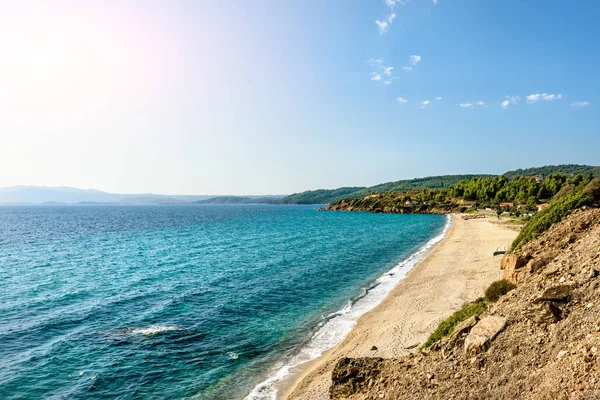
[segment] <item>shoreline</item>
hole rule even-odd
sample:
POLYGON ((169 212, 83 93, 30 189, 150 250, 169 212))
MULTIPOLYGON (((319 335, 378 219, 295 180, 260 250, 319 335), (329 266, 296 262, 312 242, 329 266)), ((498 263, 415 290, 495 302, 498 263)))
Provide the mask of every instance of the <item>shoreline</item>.
POLYGON ((255 386, 245 399, 250 400, 273 400, 281 398, 281 393, 286 393, 299 376, 301 376, 310 365, 321 358, 343 340, 352 330, 361 317, 376 308, 397 285, 446 237, 452 228, 454 219, 454 215, 447 215, 440 230, 432 237, 418 247, 405 258, 380 276, 365 290, 364 294, 354 299, 349 300, 346 306, 328 316, 325 322, 317 327, 310 338, 299 347, 296 354, 275 368, 266 379, 255 386))
POLYGON ((494 250, 511 242, 517 234, 513 229, 492 222, 487 218, 466 221, 453 214, 451 227, 443 238, 427 252, 385 296, 375 307, 358 318, 356 323, 340 342, 317 358, 296 367, 296 371, 277 384, 277 399, 328 399, 332 368, 340 357, 374 357, 393 358, 412 352, 423 342, 441 321, 464 304, 483 295, 485 288, 500 275, 499 258, 492 255, 494 250), (378 350, 371 350, 374 345, 378 350))

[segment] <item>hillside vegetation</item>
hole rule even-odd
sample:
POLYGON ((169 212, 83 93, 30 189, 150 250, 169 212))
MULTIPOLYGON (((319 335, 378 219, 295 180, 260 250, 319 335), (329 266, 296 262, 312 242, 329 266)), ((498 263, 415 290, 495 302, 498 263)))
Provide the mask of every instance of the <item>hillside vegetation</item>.
MULTIPOLYGON (((286 196, 281 199, 281 203, 286 204, 332 204, 344 199, 360 199, 375 193, 390 192, 403 192, 415 190, 436 189, 444 189, 463 181, 475 178, 492 178, 498 176, 486 174, 465 174, 463 175, 452 175, 434 176, 388 182, 369 187, 344 187, 336 189, 324 189, 307 191, 286 196)), ((508 180, 512 180, 519 176, 524 177, 528 176, 562 174, 569 178, 578 175, 600 177, 600 167, 583 165, 565 164, 566 165, 547 166, 509 171, 502 175, 508 180)))

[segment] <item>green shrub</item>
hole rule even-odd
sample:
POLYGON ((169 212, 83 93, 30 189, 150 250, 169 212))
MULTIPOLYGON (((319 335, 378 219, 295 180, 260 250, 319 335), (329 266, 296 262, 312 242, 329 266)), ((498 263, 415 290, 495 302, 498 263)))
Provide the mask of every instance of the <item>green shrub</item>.
POLYGON ((532 218, 528 224, 522 229, 517 237, 511 245, 511 250, 517 250, 526 243, 534 239, 549 228, 553 224, 560 221, 574 210, 590 203, 591 200, 585 192, 582 185, 575 190, 567 194, 562 197, 551 202, 548 207, 539 212, 536 216, 532 218))
POLYGON ((592 180, 591 180, 589 184, 586 186, 584 191, 587 196, 592 200, 596 201, 600 200, 600 178, 596 178, 592 180))
POLYGON ((474 302, 466 305, 461 309, 457 311, 445 320, 441 322, 437 329, 433 332, 425 343, 420 348, 428 348, 442 338, 450 334, 458 324, 474 315, 478 315, 485 310, 486 304, 483 299, 479 299, 474 302))
POLYGON ((488 288, 485 292, 485 299, 490 302, 495 302, 503 295, 514 289, 516 285, 504 279, 493 282, 488 288))

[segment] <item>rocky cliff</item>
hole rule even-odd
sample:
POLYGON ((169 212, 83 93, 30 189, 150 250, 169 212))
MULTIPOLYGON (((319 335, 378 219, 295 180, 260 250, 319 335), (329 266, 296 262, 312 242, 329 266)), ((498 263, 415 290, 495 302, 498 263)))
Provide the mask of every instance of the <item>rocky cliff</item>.
POLYGON ((505 256, 502 263, 504 277, 516 283, 517 287, 489 306, 486 311, 459 324, 452 333, 431 347, 397 359, 367 358, 352 359, 344 358, 339 360, 332 374, 331 399, 592 399, 600 397, 600 209, 578 210, 523 247, 518 253, 505 256))

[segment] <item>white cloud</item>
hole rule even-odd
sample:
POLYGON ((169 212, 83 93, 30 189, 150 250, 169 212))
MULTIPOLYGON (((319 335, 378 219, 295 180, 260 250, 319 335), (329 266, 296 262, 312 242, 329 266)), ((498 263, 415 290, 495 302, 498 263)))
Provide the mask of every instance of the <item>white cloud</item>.
POLYGON ((397 99, 397 103, 398 102, 402 104, 409 102, 405 99, 401 97, 398 97, 397 99))
POLYGON ((439 2, 439 0, 432 0, 433 5, 436 6, 439 2))
POLYGON ((421 103, 421 109, 423 109, 431 105, 432 104, 431 100, 426 100, 421 103))
POLYGON ((409 57, 411 65, 417 65, 421 60, 421 56, 417 55, 412 55, 409 57))
POLYGON ((475 104, 478 106, 482 107, 485 106, 485 102, 481 101, 477 101, 475 104))
POLYGON ((412 71, 412 67, 410 67, 406 66, 402 68, 404 72, 405 71, 412 71))
POLYGON ((370 79, 374 81, 383 81, 384 85, 391 85, 398 78, 395 77, 393 72, 395 68, 391 66, 386 65, 383 59, 371 59, 367 61, 368 65, 372 67, 373 71, 370 79))
POLYGON ((474 105, 471 103, 460 103, 460 107, 465 108, 472 108, 470 109, 474 108, 474 105))
POLYGON ((501 102, 501 105, 503 109, 509 108, 508 107, 510 104, 515 105, 519 103, 520 101, 520 97, 518 96, 506 96, 504 101, 501 102))
POLYGON ((584 101, 580 102, 575 102, 570 105, 575 108, 581 108, 586 107, 590 104, 589 103, 588 101, 584 101))
POLYGON ((389 29, 393 21, 396 17, 394 10, 394 8, 397 4, 404 5, 409 1, 407 0, 385 0, 385 4, 389 7, 389 14, 386 15, 384 19, 380 20, 376 20, 375 22, 378 26, 380 35, 385 34, 389 29))
POLYGON ((388 31, 389 27, 388 22, 386 21, 382 21, 376 20, 375 22, 378 26, 380 35, 386 34, 385 33, 388 31))
POLYGON ((440 101, 444 98, 440 97, 436 97, 437 102, 438 101, 440 101))
POLYGON ((534 93, 536 94, 531 94, 527 96, 526 97, 528 103, 534 103, 540 100, 548 101, 559 100, 557 99, 562 99, 562 94, 558 94, 538 93, 534 93))

